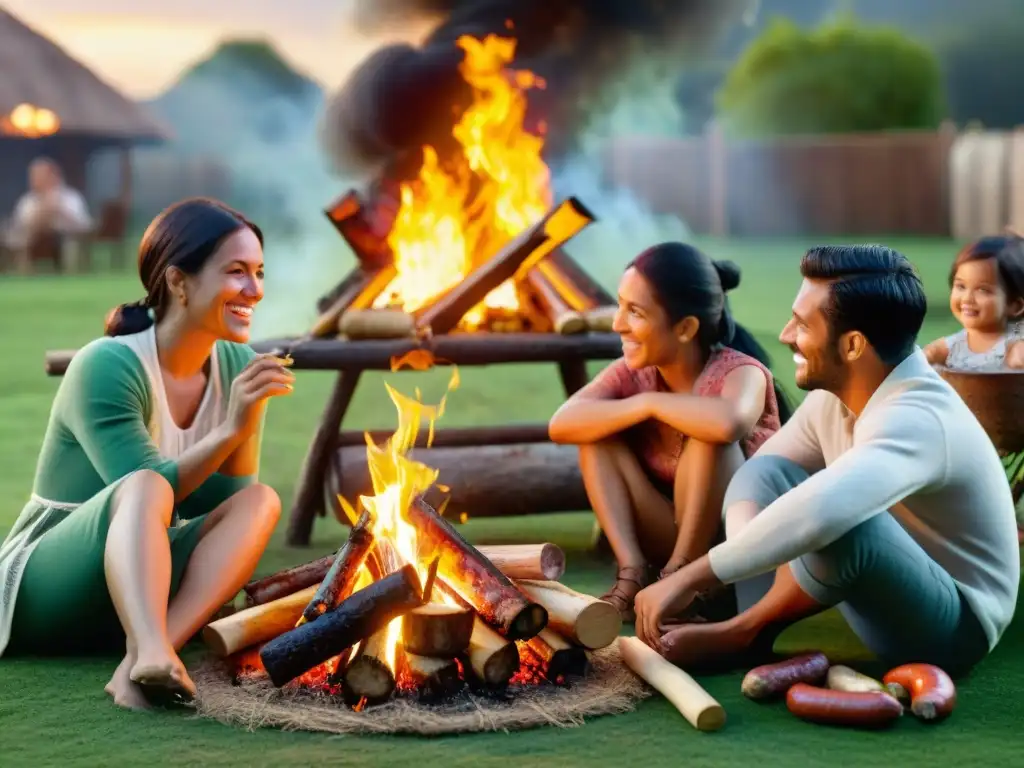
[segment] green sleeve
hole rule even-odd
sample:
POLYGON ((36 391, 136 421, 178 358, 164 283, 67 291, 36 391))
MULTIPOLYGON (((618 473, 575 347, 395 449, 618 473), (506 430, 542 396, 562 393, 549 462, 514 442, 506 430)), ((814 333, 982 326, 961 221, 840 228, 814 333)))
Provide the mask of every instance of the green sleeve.
POLYGON ((66 372, 56 404, 66 425, 104 482, 109 484, 138 469, 150 469, 162 475, 176 491, 178 484, 177 463, 161 456, 148 431, 146 421, 151 409, 150 393, 141 364, 134 352, 122 344, 106 339, 100 339, 86 346, 75 355, 66 372))

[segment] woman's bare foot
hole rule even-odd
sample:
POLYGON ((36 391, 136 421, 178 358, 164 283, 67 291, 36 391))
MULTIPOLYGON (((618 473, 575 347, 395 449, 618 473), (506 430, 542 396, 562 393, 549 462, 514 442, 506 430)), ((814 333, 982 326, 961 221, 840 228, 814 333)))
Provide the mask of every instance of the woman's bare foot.
POLYGON ((113 698, 116 705, 124 708, 136 710, 148 710, 152 708, 143 693, 142 689, 131 680, 131 671, 134 661, 130 656, 126 655, 114 672, 112 677, 103 690, 113 698))
POLYGON ((196 692, 195 684, 188 675, 182 662, 173 651, 168 655, 145 654, 140 652, 138 659, 132 666, 130 672, 130 679, 139 687, 150 702, 160 704, 189 703, 194 699, 196 692))

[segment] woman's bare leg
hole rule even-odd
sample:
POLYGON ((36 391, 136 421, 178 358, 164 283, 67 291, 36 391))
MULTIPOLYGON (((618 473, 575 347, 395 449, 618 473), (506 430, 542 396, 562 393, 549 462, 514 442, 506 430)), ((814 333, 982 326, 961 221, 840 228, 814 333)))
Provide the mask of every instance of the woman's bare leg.
POLYGON ((723 504, 726 489, 734 474, 745 460, 738 444, 718 444, 699 441, 691 438, 686 443, 677 468, 674 487, 674 511, 678 532, 672 554, 663 572, 667 574, 708 553, 722 524, 723 504))
POLYGON ((647 564, 652 558, 662 563, 668 555, 676 535, 671 503, 653 486, 630 448, 618 439, 579 446, 581 471, 587 493, 596 517, 609 542, 618 564, 618 571, 615 586, 602 597, 616 605, 627 622, 633 619, 632 597, 647 583, 647 564))
POLYGON ((178 651, 200 630, 215 612, 236 595, 253 574, 279 519, 281 504, 276 492, 267 485, 255 484, 240 491, 213 510, 204 522, 201 538, 187 564, 180 587, 167 610, 167 632, 172 646, 178 651))
POLYGON ((152 471, 142 470, 125 479, 111 500, 111 517, 105 545, 104 562, 107 585, 116 611, 127 638, 127 654, 107 689, 119 705, 135 708, 143 706, 145 702, 141 689, 132 684, 131 669, 142 661, 151 675, 157 671, 173 685, 188 690, 191 682, 167 637, 166 611, 171 579, 171 559, 167 532, 174 506, 173 489, 163 477, 152 471))
MULTIPOLYGON (((166 595, 163 600, 164 635, 170 646, 176 666, 181 664, 176 654, 216 610, 237 593, 254 571, 279 518, 280 502, 275 492, 267 486, 253 485, 236 494, 217 507, 204 522, 200 541, 191 557, 179 590, 167 609, 166 595)), ((153 672, 139 668, 137 647, 129 637, 127 653, 106 688, 120 705, 137 708, 147 705, 145 698, 131 677, 153 672)), ((174 684, 185 681, 186 689, 194 692, 194 687, 182 665, 174 684)), ((168 586, 169 591, 169 548, 167 548, 168 586)))

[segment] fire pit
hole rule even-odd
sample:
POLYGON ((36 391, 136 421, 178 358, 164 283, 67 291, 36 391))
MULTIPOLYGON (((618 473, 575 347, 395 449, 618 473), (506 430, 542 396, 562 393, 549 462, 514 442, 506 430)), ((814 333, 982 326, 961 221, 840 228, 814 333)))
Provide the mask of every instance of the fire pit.
POLYGON ((438 471, 409 457, 423 419, 432 424, 441 411, 388 389, 398 411, 399 429, 381 446, 369 440, 365 449, 373 480, 373 495, 360 497, 358 508, 341 500, 353 523, 347 541, 333 554, 246 585, 247 607, 207 624, 202 637, 217 658, 196 671, 200 713, 235 722, 242 720, 336 732, 385 731, 438 732, 496 727, 503 729, 548 723, 578 722, 582 715, 628 710, 646 689, 621 661, 616 644, 622 618, 612 605, 560 584, 565 565, 563 553, 552 544, 473 547, 422 495, 437 481, 438 471))

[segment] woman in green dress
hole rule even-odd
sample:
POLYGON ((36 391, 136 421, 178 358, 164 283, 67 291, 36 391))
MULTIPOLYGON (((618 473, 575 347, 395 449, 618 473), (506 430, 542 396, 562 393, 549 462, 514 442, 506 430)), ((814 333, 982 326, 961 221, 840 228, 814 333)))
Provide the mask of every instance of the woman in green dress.
POLYGON ((118 307, 107 316, 106 334, 75 354, 55 397, 29 501, 0 549, 0 655, 126 652, 105 689, 119 705, 132 708, 191 699, 196 691, 177 652, 252 575, 278 520, 281 505, 274 490, 257 482, 263 419, 268 398, 291 392, 294 376, 276 356, 256 355, 248 345, 252 311, 263 295, 263 238, 259 228, 222 203, 193 198, 168 207, 149 226, 139 247, 139 273, 147 294, 143 300, 118 307))

